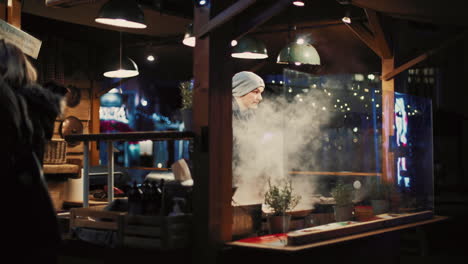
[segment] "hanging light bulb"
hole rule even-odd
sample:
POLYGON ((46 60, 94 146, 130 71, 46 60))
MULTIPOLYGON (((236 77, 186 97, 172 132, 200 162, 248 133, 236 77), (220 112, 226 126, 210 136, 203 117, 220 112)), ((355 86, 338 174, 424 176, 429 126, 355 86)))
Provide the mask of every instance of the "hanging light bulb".
POLYGON ((195 5, 198 7, 203 7, 209 5, 210 1, 208 0, 195 0, 195 5))
POLYGON ((131 59, 127 57, 122 58, 122 32, 120 32, 120 40, 119 57, 119 61, 109 65, 108 66, 107 70, 103 73, 104 76, 110 78, 126 78, 133 77, 139 75, 138 67, 135 62, 131 59))
POLYGON ((342 19, 343 22, 349 24, 353 23, 352 22, 350 14, 350 12, 351 11, 347 10, 344 17, 342 19))
POLYGON ((294 64, 299 66, 303 64, 316 65, 320 65, 320 57, 316 49, 312 45, 308 43, 299 44, 296 42, 291 43, 281 50, 277 58, 277 64, 294 64))
POLYGON ((251 37, 243 37, 238 41, 232 40, 231 45, 235 44, 232 52, 231 56, 235 58, 252 59, 263 59, 268 58, 267 50, 265 44, 259 40, 251 37))
POLYGON ((120 27, 131 28, 135 28, 142 29, 148 27, 145 23, 144 14, 143 12, 135 0, 111 0, 104 4, 101 8, 95 20, 98 23, 110 25, 120 27))
POLYGON ((294 2, 293 0, 293 5, 301 7, 305 6, 305 1, 295 0, 294 2))
POLYGON ((183 43, 184 45, 192 47, 195 47, 196 43, 196 39, 194 35, 193 34, 193 24, 191 23, 188 25, 187 26, 186 31, 184 36, 183 43))
POLYGON ((137 66, 135 62, 131 59, 127 57, 122 60, 120 67, 118 65, 113 67, 107 71, 102 74, 106 77, 111 78, 126 78, 133 77, 139 75, 138 67, 137 66))

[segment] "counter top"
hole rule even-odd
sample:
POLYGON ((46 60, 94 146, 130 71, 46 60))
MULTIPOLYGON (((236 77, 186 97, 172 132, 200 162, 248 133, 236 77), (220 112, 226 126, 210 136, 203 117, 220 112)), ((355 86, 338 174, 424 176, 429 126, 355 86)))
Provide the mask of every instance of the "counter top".
POLYGON ((295 252, 344 242, 362 238, 369 237, 385 233, 421 226, 429 224, 443 221, 448 219, 448 217, 442 216, 434 216, 433 218, 395 226, 386 228, 381 228, 374 230, 330 239, 307 244, 295 246, 284 245, 287 239, 285 234, 278 234, 261 237, 256 240, 260 241, 257 243, 238 241, 236 241, 225 243, 229 246, 249 248, 270 251, 291 252, 295 252))

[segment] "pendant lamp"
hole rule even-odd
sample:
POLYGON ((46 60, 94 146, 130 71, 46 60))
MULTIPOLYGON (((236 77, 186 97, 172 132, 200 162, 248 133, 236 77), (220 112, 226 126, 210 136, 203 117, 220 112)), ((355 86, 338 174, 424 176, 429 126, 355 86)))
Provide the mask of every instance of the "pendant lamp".
POLYGON ((252 59, 263 59, 268 58, 267 50, 265 44, 261 41, 255 38, 251 37, 243 37, 236 43, 238 44, 234 46, 231 56, 235 58, 252 59))
POLYGON ((298 44, 297 42, 292 42, 281 50, 277 58, 277 63, 282 64, 292 64, 299 65, 303 64, 316 65, 320 65, 320 57, 317 51, 311 44, 307 43, 298 44))
POLYGON ((196 39, 194 35, 193 34, 193 24, 191 23, 187 26, 183 41, 183 44, 187 46, 194 47, 195 47, 196 43, 196 39))
POLYGON ((110 0, 105 4, 103 5, 95 19, 96 22, 100 23, 119 27, 132 28, 142 29, 148 27, 145 23, 144 14, 142 10, 139 6, 135 0, 110 0))
POLYGON ((131 59, 127 57, 124 57, 118 64, 116 63, 110 66, 107 71, 102 74, 106 77, 111 78, 126 78, 133 77, 139 75, 138 67, 135 62, 131 59))
POLYGON ((120 43, 119 56, 119 60, 115 62, 108 65, 106 71, 102 74, 106 77, 111 78, 126 78, 133 77, 139 75, 138 67, 136 63, 131 59, 127 57, 122 58, 122 32, 120 32, 120 43))

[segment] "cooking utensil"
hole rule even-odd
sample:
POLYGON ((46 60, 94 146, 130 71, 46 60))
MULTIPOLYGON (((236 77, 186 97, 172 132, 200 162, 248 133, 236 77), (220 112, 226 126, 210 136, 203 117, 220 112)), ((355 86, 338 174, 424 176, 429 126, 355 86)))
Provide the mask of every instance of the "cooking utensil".
MULTIPOLYGON (((83 132, 83 126, 82 122, 76 117, 74 116, 67 116, 61 123, 59 129, 60 136, 63 138, 68 135, 78 134, 82 134, 83 132)), ((77 142, 67 141, 67 144, 72 147, 77 145, 81 142, 77 142)))
POLYGON ((66 94, 66 102, 67 106, 72 108, 76 106, 80 103, 81 99, 81 90, 75 86, 69 85, 67 88, 68 92, 66 94))

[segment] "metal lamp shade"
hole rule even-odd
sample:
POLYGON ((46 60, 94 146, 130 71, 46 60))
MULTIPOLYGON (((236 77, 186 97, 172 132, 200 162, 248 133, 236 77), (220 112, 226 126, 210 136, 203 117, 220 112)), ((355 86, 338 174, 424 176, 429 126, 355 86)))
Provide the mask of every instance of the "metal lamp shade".
POLYGON ((127 57, 124 57, 121 62, 122 63, 118 62, 110 66, 108 70, 102 74, 106 77, 111 78, 127 78, 137 76, 139 73, 138 68, 135 62, 131 59, 127 57))
POLYGON ((268 58, 267 50, 265 44, 262 42, 254 38, 248 37, 244 37, 240 39, 238 43, 233 49, 231 56, 235 58, 252 59, 263 59, 268 58))
POLYGON ((101 8, 95 21, 99 23, 120 27, 131 28, 138 28, 140 29, 148 27, 145 23, 144 16, 143 12, 135 0, 111 0, 104 4, 101 8))
POLYGON ((184 34, 183 44, 187 46, 194 47, 195 47, 196 43, 196 39, 194 35, 193 34, 193 24, 189 24, 187 27, 185 35, 184 34))
POLYGON ((294 64, 298 65, 303 64, 316 65, 320 65, 320 57, 316 49, 312 45, 308 44, 298 44, 295 42, 291 43, 281 50, 280 54, 279 54, 277 59, 277 63, 282 64, 294 64))

